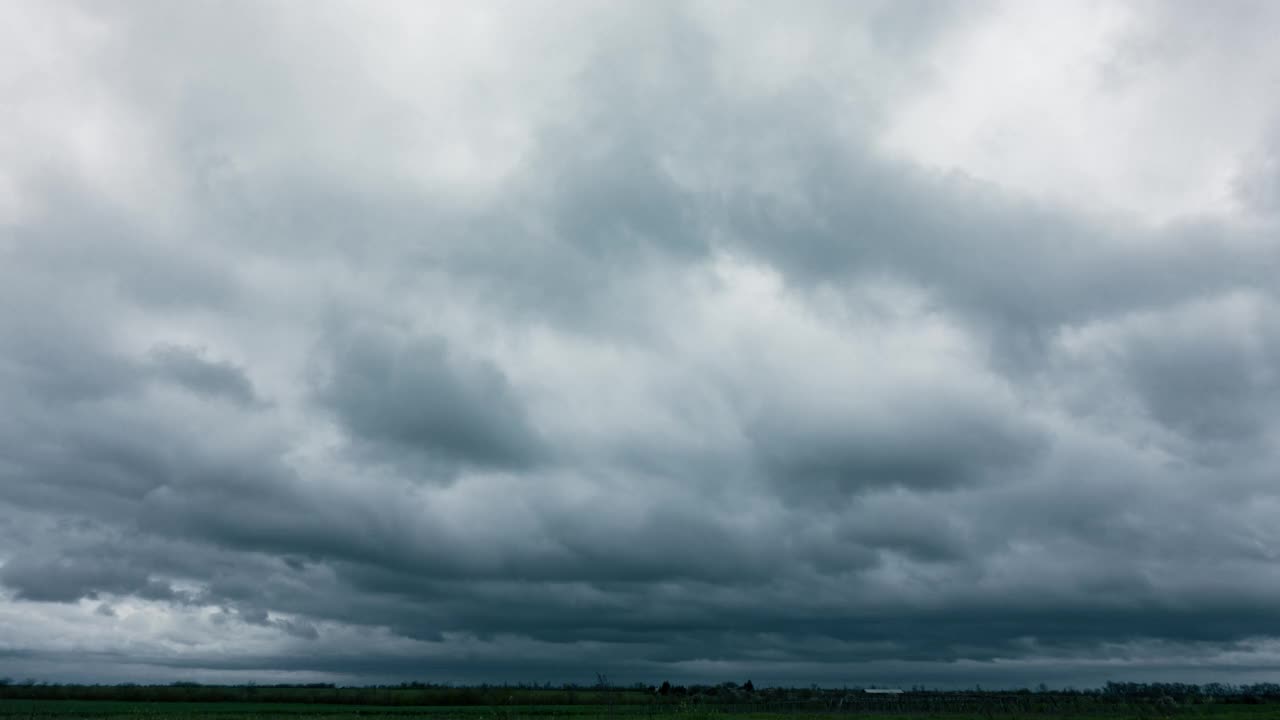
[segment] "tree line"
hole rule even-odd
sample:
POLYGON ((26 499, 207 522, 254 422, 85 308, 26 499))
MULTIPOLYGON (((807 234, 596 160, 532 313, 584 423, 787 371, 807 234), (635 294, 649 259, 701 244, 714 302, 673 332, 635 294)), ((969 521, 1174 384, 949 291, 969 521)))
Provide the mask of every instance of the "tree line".
POLYGON ((332 683, 217 685, 183 682, 161 685, 127 684, 103 685, 50 683, 34 680, 0 679, 0 699, 49 700, 107 700, 141 702, 232 702, 394 706, 516 706, 595 705, 680 708, 695 705, 715 705, 727 711, 781 711, 791 709, 808 711, 947 710, 1006 710, 1024 712, 1115 707, 1174 707, 1205 704, 1255 704, 1280 702, 1280 683, 1216 684, 1109 682, 1098 688, 991 690, 941 690, 912 686, 899 695, 871 695, 859 687, 757 687, 752 681, 712 684, 652 684, 613 685, 601 674, 593 684, 517 684, 460 686, 446 683, 410 682, 391 685, 339 686, 332 683))

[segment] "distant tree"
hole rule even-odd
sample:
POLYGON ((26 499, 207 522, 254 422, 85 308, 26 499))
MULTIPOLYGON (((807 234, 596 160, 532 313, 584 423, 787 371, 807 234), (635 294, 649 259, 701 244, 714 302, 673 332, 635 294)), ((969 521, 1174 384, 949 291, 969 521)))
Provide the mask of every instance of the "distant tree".
POLYGON ((754 692, 755 689, 752 681, 749 678, 742 686, 742 690, 749 693, 754 692))
POLYGON ((666 696, 671 695, 672 687, 669 681, 664 680, 662 684, 658 690, 659 695, 666 696))

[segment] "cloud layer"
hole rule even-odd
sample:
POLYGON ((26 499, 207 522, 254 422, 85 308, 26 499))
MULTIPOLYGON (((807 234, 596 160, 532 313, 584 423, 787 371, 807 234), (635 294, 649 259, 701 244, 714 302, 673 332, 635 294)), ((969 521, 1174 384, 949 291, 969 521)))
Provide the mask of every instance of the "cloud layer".
POLYGON ((8 5, 0 36, 12 57, 0 75, 0 674, 71 679, 591 680, 598 671, 620 680, 965 684, 1090 683, 1110 679, 1246 680, 1280 666, 1280 484, 1280 255, 1276 148, 1280 146, 1274 4, 876 2, 776 7, 729 3, 457 5, 318 3, 304 14, 292 5, 32 2, 8 5))

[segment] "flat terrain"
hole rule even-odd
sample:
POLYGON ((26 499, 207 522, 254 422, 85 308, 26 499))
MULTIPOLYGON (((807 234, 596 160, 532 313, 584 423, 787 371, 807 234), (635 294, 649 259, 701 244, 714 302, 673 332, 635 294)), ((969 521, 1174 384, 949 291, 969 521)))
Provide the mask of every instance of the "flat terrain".
POLYGON ((22 719, 55 718, 60 720, 106 718, 173 718, 183 720, 247 720, 255 718, 280 718, 290 720, 338 720, 344 718, 375 720, 382 718, 459 718, 463 720, 505 720, 567 718, 578 720, 617 718, 660 718, 670 720, 834 720, 838 718, 873 717, 879 720, 957 720, 1028 717, 1052 720, 1143 718, 1195 718, 1199 720, 1280 720, 1280 704, 1239 705, 1235 704, 1187 705, 1157 708, 1141 706, 1100 708, 1092 712, 1043 713, 985 711, 914 713, 876 712, 771 712, 735 711, 724 707, 638 706, 615 705, 441 706, 393 707, 370 705, 338 705, 297 703, 183 702, 145 702, 78 700, 28 700, 0 699, 0 719, 22 719))
POLYGON ((611 713, 608 706, 575 705, 485 706, 402 706, 292 703, 192 702, 152 702, 73 700, 22 700, 0 699, 0 718, 166 718, 234 720, 241 718, 277 717, 284 718, 349 718, 407 717, 458 718, 477 720, 484 718, 584 718, 629 715, 635 716, 640 708, 625 708, 611 713))

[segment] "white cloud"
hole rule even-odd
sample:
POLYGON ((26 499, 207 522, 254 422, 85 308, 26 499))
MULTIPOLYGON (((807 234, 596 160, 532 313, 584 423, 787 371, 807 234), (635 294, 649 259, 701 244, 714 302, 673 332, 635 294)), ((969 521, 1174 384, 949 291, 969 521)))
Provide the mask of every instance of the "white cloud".
MULTIPOLYGON (((1011 192, 1070 203, 1086 211, 1117 211, 1155 222, 1200 214, 1225 215, 1237 210, 1232 183, 1243 159, 1256 148, 1277 108, 1267 88, 1279 58, 1264 35, 1241 32, 1201 32, 1203 28, 1234 30, 1236 24, 1216 19, 1217 9, 1104 0, 1076 3, 1041 0, 1003 3, 999 13, 930 51, 936 78, 895 109, 880 142, 889 151, 927 165, 961 171, 998 184, 1011 192)), ((1251 23, 1275 24, 1272 14, 1247 12, 1251 23)))

